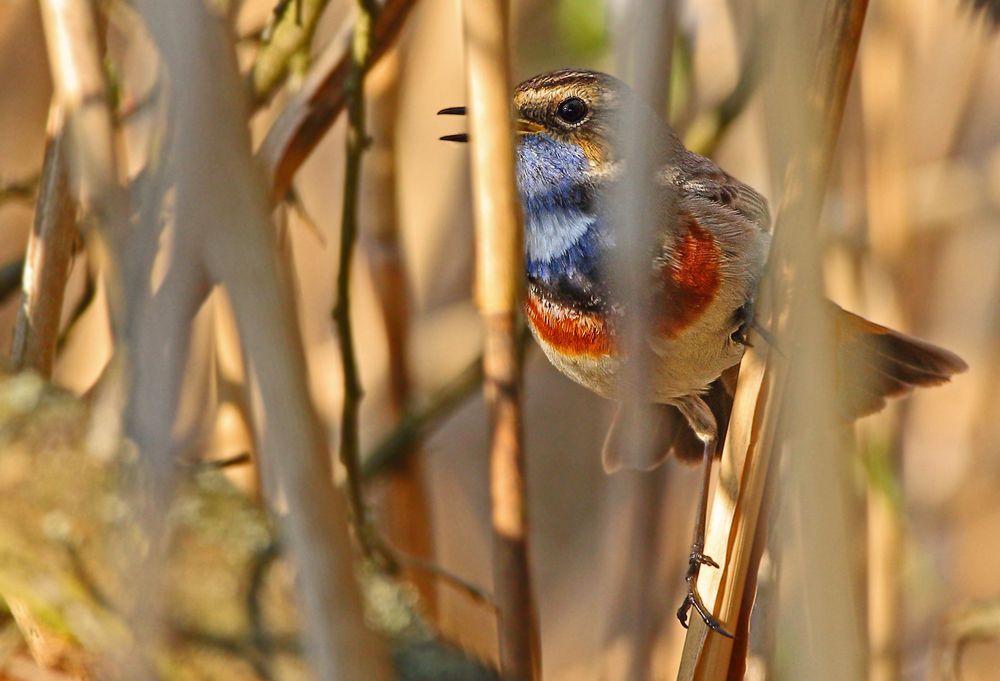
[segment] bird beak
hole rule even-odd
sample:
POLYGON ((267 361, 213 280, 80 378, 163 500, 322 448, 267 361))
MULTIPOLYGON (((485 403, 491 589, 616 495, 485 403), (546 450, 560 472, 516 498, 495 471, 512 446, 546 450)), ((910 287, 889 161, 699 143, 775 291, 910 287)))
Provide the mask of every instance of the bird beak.
MULTIPOLYGON (((466 115, 466 107, 462 106, 445 108, 437 112, 438 115, 466 115)), ((467 133, 461 133, 457 134, 453 134, 440 137, 440 140, 445 141, 467 143, 469 138, 467 133)))
MULTIPOLYGON (((544 127, 537 123, 524 119, 519 118, 515 122, 515 132, 519 135, 535 134, 543 131, 544 127)), ((462 106, 445 108, 437 112, 440 115, 466 115, 467 111, 466 107, 462 106)), ((467 133, 461 133, 442 136, 440 140, 445 141, 460 142, 465 143, 469 141, 469 137, 467 133)))

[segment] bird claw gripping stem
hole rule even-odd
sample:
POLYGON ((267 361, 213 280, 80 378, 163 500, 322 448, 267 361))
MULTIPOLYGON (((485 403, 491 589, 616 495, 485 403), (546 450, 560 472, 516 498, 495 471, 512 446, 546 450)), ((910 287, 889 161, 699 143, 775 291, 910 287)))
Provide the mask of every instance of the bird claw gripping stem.
POLYGON ((726 630, 722 622, 709 611, 698 591, 697 582, 701 566, 706 565, 719 569, 719 564, 701 551, 701 547, 692 547, 686 579, 688 591, 682 604, 677 611, 677 617, 684 628, 689 628, 688 613, 693 608, 709 628, 719 634, 733 640, 733 634, 726 630))

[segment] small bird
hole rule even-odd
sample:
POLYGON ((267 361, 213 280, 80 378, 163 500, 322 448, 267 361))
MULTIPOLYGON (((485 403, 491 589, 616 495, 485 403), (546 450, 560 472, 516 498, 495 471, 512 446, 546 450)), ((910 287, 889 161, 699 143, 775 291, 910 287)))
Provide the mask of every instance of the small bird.
MULTIPOLYGON (((606 204, 628 161, 615 143, 614 125, 626 117, 643 122, 642 135, 658 163, 651 181, 663 200, 662 220, 654 226, 655 244, 648 267, 652 306, 649 343, 651 354, 650 400, 656 403, 658 447, 634 449, 620 446, 617 414, 603 448, 605 470, 652 469, 673 452, 680 460, 704 462, 704 484, 687 577, 688 593, 677 615, 683 625, 692 606, 714 631, 729 635, 703 603, 696 586, 701 565, 719 566, 703 553, 705 517, 712 460, 721 447, 731 412, 736 375, 752 328, 768 339, 753 318, 753 297, 766 265, 771 238, 771 220, 766 199, 707 159, 686 149, 671 128, 621 80, 595 71, 570 69, 541 74, 521 83, 515 90, 517 183, 524 211, 527 291, 523 310, 533 335, 552 364, 569 378, 607 398, 616 399, 616 377, 622 364, 620 331, 628 306, 613 297, 606 268, 616 247, 627 236, 617 230, 606 204)), ((838 405, 848 420, 881 410, 887 397, 903 394, 915 386, 938 385, 968 367, 953 353, 867 321, 825 301, 836 336, 836 362, 841 376, 864 375, 864 380, 837 384, 838 405)), ((442 109, 441 114, 465 114, 464 106, 442 109)), ((442 136, 444 140, 466 142, 467 134, 442 136)))

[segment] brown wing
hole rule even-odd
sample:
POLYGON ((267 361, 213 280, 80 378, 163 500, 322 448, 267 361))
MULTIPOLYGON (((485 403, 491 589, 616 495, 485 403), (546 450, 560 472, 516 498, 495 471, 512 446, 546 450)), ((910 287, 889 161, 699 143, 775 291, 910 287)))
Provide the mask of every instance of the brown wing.
POLYGON ((677 176, 681 179, 679 190, 694 196, 701 197, 738 213, 761 230, 769 233, 771 229, 771 220, 767 200, 757 191, 728 174, 710 160, 692 152, 687 152, 680 164, 685 172, 677 176))

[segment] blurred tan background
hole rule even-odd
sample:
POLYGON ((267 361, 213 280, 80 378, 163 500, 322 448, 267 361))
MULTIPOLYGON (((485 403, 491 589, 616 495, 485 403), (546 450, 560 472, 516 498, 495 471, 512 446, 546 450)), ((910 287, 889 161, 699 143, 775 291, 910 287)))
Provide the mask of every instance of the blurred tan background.
MULTIPOLYGON (((882 457, 901 443, 902 609, 903 678, 929 679, 934 638, 950 610, 974 600, 1000 598, 1000 39, 952 0, 872 0, 826 211, 827 275, 830 294, 849 309, 954 350, 967 360, 972 370, 945 387, 921 392, 860 426, 861 450, 882 457)), ((698 474, 673 463, 655 474, 604 476, 599 449, 610 415, 609 405, 558 375, 532 347, 526 365, 526 424, 536 592, 540 600, 546 679, 553 681, 623 680, 637 630, 655 639, 655 679, 673 678, 684 633, 676 621, 698 474), (638 529, 630 510, 641 499, 653 501, 663 517, 659 529, 638 529)), ((466 148, 437 141, 440 135, 462 131, 462 119, 435 117, 437 109, 465 103, 459 1, 421 0, 409 21, 398 49, 371 75, 372 115, 389 106, 383 93, 399 71, 394 150, 396 209, 410 315, 409 361, 415 400, 425 397, 467 365, 479 351, 479 323, 471 297, 472 234, 466 148)), ((300 172, 294 185, 312 225, 298 212, 286 209, 283 244, 294 268, 315 401, 335 434, 341 387, 339 354, 331 323, 343 169, 343 125, 341 121, 300 172)), ((424 446, 437 563, 476 584, 490 587, 485 407, 476 396, 437 429, 424 446)), ((0 181, 27 179, 40 168, 50 84, 36 2, 7 0, 0 5, 0 181)), ((217 299, 201 314, 195 336, 182 437, 194 452, 216 459, 246 451, 251 441, 227 382, 242 382, 224 302, 217 299)), ((615 0, 514 1, 517 79, 567 65, 613 70, 615 0)), ((677 116, 697 126, 734 87, 747 41, 768 39, 765 26, 755 34, 748 2, 687 0, 680 27, 692 46, 691 86, 677 116)), ((393 424, 389 350, 370 274, 380 249, 369 228, 390 201, 368 182, 361 210, 363 233, 353 304, 365 391, 362 442, 369 449, 393 424)), ((80 392, 92 385, 108 356, 106 315, 97 303, 70 330, 56 367, 56 381, 80 392)), ((766 148, 757 96, 723 139, 716 158, 729 172, 768 193, 766 148)), ((444 632, 483 657, 494 657, 493 614, 444 585, 439 589, 439 619, 444 632)), ((6 198, 0 205, 0 265, 20 258, 30 224, 32 203, 6 198)), ((996 679, 1000 644, 969 645, 963 665, 966 681, 996 679)), ((237 12, 237 32, 251 34, 266 22, 272 1, 245 0, 237 12)), ((139 100, 153 81, 147 68, 122 73, 123 100, 139 100)), ((335 0, 321 24, 316 49, 333 40, 349 6, 335 0)), ((0 347, 8 348, 16 303, 12 298, 0 310, 0 347)), ((111 54, 122 55, 129 45, 125 21, 111 28, 111 54)), ((385 163, 385 137, 376 125, 370 173, 385 163)), ((65 315, 83 292, 85 267, 75 267, 65 315)), ((281 94, 253 124, 258 140, 282 102, 281 94)), ((872 477, 859 462, 859 486, 872 477)), ((233 473, 250 485, 247 470, 233 473)))

